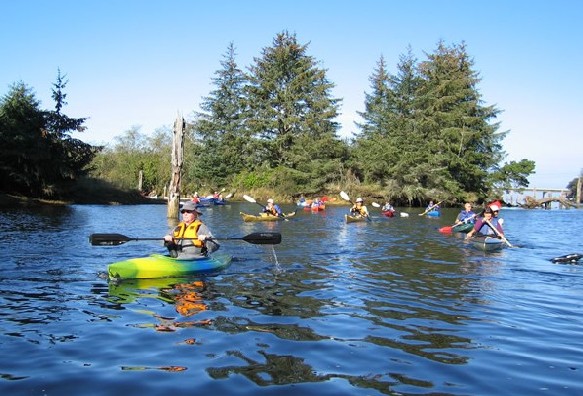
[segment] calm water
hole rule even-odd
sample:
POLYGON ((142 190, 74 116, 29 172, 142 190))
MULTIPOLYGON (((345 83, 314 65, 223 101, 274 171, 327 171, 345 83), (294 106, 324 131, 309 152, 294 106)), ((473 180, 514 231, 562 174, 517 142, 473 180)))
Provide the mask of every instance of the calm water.
POLYGON ((0 278, 0 390, 2 394, 59 395, 181 395, 185 394, 276 395, 419 395, 426 394, 477 395, 574 395, 583 393, 583 265, 559 265, 548 260, 555 256, 583 251, 583 210, 503 210, 507 238, 518 247, 493 253, 475 251, 456 235, 441 235, 436 229, 451 224, 458 210, 445 210, 439 220, 416 216, 422 210, 410 209, 410 218, 375 218, 372 223, 343 224, 342 217, 348 207, 328 207, 324 213, 313 214, 300 211, 292 221, 276 223, 242 223, 238 211, 256 212, 260 207, 246 203, 208 209, 203 216, 217 237, 239 237, 262 230, 282 232, 283 242, 275 247, 255 245, 240 241, 223 241, 221 249, 236 256, 228 270, 211 277, 108 284, 104 276, 108 263, 164 250, 160 241, 133 241, 117 247, 92 247, 87 238, 93 232, 115 232, 134 237, 162 237, 169 227, 165 206, 77 206, 58 208, 0 210, 1 271, 0 278))

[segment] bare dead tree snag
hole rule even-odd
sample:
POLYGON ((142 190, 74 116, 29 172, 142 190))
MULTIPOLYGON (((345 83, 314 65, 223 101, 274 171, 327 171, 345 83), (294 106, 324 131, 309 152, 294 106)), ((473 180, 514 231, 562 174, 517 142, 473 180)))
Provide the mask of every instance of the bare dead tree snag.
POLYGON ((180 202, 181 177, 182 173, 184 144, 184 134, 186 124, 184 118, 180 114, 174 122, 173 135, 172 154, 171 163, 172 171, 170 184, 168 192, 168 199, 167 218, 178 218, 180 202))

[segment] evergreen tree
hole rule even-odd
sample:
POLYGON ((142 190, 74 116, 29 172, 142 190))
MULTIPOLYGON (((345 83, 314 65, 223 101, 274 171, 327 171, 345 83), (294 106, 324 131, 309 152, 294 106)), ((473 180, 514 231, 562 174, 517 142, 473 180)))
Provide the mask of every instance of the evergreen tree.
POLYGON ((502 160, 505 154, 502 150, 501 142, 506 133, 497 132, 498 123, 490 123, 500 113, 495 107, 483 105, 477 86, 479 79, 477 74, 473 69, 473 61, 469 58, 464 44, 446 47, 443 42, 439 42, 436 51, 420 64, 419 69, 423 81, 418 92, 419 106, 415 118, 424 143, 420 143, 416 180, 429 191, 440 191, 458 197, 469 191, 485 193, 488 173, 502 160))
POLYGON ((216 76, 212 81, 216 88, 203 101, 200 108, 205 112, 197 113, 193 129, 195 139, 199 142, 200 147, 196 154, 194 169, 189 172, 194 177, 220 185, 226 182, 228 177, 241 171, 250 165, 252 158, 252 141, 245 127, 245 114, 244 87, 246 80, 244 73, 238 68, 235 58, 236 54, 234 44, 230 43, 221 63, 222 69, 215 72, 216 76))
POLYGON ((87 129, 83 125, 87 118, 71 118, 61 112, 62 108, 68 103, 65 100, 67 96, 64 92, 67 83, 66 76, 62 76, 58 69, 57 80, 53 85, 52 97, 55 102, 55 110, 46 112, 46 125, 44 130, 46 139, 50 147, 50 155, 52 166, 49 174, 45 178, 46 182, 53 182, 62 186, 69 183, 86 174, 88 170, 88 166, 96 155, 103 147, 93 146, 71 136, 71 132, 82 132, 87 129))
POLYGON ((319 164, 329 174, 328 165, 335 164, 330 168, 339 169, 340 159, 346 156, 346 147, 336 136, 338 125, 334 120, 338 114, 339 99, 331 98, 332 83, 326 78, 326 71, 317 67, 315 59, 307 54, 307 45, 300 45, 295 36, 283 31, 274 38, 272 47, 263 48, 262 57, 254 59, 255 63, 250 67, 249 84, 247 88, 247 101, 252 114, 248 120, 248 126, 260 144, 258 155, 259 162, 271 168, 281 167, 302 172, 315 171, 314 177, 318 176, 319 171, 313 165, 319 164), (310 165, 311 160, 316 162, 310 165))
POLYGON ((40 103, 36 98, 34 92, 22 82, 17 82, 11 86, 9 91, 2 99, 0 103, 0 186, 3 191, 7 191, 38 195, 42 192, 43 176, 44 172, 42 164, 50 159, 46 150, 47 146, 43 144, 46 135, 44 131, 45 123, 44 113, 40 108, 40 103))
POLYGON ((76 179, 87 171, 87 167, 99 149, 70 136, 71 131, 82 131, 85 118, 77 119, 70 118, 61 112, 65 102, 66 95, 63 90, 67 84, 59 70, 57 81, 54 85, 53 94, 56 104, 55 111, 42 110, 39 103, 31 89, 22 82, 14 84, 0 103, 0 170, 1 188, 5 191, 16 191, 26 195, 41 196, 62 196, 76 179))

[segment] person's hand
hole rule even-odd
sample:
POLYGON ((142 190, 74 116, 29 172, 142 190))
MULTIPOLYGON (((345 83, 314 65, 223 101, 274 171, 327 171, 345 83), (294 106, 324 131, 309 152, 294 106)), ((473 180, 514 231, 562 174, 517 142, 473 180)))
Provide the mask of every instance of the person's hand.
POLYGON ((167 235, 164 236, 164 241, 168 242, 172 242, 173 238, 171 237, 173 236, 167 235))

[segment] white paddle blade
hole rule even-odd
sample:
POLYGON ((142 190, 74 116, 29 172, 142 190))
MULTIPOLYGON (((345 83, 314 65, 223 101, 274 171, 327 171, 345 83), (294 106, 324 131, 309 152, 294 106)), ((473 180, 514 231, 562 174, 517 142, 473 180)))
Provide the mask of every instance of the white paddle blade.
POLYGON ((381 206, 381 205, 376 202, 372 202, 372 206, 378 208, 381 206))
POLYGON ((346 192, 342 191, 340 193, 341 198, 347 201, 350 201, 350 197, 348 196, 346 192))
POLYGON ((409 217, 409 214, 404 212, 400 212, 400 217, 409 217))
POLYGON ((254 198, 250 197, 247 195, 243 195, 243 198, 247 201, 252 203, 256 203, 257 202, 254 198))

